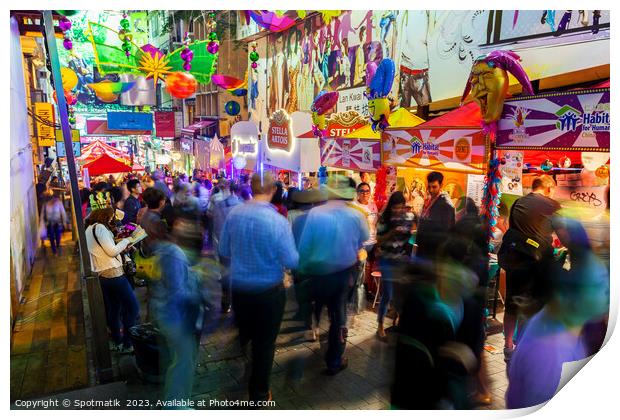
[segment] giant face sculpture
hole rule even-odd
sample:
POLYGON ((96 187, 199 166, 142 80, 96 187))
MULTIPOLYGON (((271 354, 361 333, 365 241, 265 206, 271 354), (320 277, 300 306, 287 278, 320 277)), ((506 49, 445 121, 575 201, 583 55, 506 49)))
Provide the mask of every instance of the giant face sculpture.
POLYGON ((507 95, 509 86, 508 73, 513 74, 522 86, 525 93, 533 96, 533 89, 526 73, 519 63, 520 58, 516 53, 506 50, 497 50, 478 58, 474 63, 468 81, 461 99, 461 103, 467 98, 470 92, 474 100, 479 104, 482 116, 482 125, 486 132, 490 132, 493 137, 497 128, 497 124, 502 112, 505 99, 507 95))
POLYGON ((470 77, 471 89, 471 95, 480 107, 482 118, 485 123, 490 123, 499 119, 501 115, 505 99, 507 95, 509 86, 508 77, 506 70, 495 67, 490 63, 484 62, 477 62, 472 68, 470 77))

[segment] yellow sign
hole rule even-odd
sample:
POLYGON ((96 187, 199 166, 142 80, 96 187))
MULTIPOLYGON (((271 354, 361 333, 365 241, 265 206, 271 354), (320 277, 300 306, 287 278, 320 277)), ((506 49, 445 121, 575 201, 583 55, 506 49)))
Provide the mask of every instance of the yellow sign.
POLYGON ((38 141, 39 146, 55 146, 55 130, 54 126, 55 118, 53 105, 51 103, 43 102, 35 103, 35 114, 37 118, 36 124, 38 141))
MULTIPOLYGON (((79 130, 71 130, 71 135, 73 143, 74 142, 80 142, 80 134, 79 130)), ((56 141, 60 142, 64 141, 62 130, 58 129, 55 130, 56 137, 56 141)))

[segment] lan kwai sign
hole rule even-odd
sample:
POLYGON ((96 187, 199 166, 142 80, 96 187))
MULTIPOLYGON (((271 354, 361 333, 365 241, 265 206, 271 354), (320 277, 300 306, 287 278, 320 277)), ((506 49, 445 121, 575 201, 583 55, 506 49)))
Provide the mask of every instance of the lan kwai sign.
POLYGON ((281 149, 290 152, 292 148, 292 136, 291 117, 283 110, 281 109, 274 112, 271 117, 269 127, 267 139, 268 147, 271 149, 281 149))

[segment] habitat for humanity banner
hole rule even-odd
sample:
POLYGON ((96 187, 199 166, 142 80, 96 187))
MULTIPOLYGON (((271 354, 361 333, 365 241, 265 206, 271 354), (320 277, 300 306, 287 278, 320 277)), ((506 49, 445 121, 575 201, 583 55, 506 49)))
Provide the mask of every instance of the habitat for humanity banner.
POLYGON ((477 128, 453 128, 403 129, 386 130, 382 137, 382 159, 385 164, 391 165, 415 167, 433 170, 449 170, 473 173, 480 173, 484 171, 487 148, 486 136, 477 128))
POLYGON ((321 140, 321 163, 325 166, 334 167, 358 171, 376 171, 381 165, 381 146, 379 141, 374 140, 336 138, 327 138, 321 140))
POLYGON ((608 88, 577 91, 572 93, 550 94, 540 95, 517 100, 510 100, 505 102, 503 113, 499 122, 496 145, 498 149, 535 149, 558 150, 593 151, 609 151, 610 143, 610 93, 608 88))

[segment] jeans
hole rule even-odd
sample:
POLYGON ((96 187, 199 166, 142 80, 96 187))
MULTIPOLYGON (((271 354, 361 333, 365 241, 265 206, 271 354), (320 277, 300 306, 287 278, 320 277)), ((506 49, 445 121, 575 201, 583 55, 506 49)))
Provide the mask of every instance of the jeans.
POLYGON ((128 279, 124 275, 116 278, 107 278, 99 277, 99 280, 103 295, 106 311, 107 324, 110 330, 113 339, 116 344, 122 344, 129 348, 131 342, 129 332, 130 328, 135 325, 139 312, 139 306, 128 279), (121 338, 121 319, 122 317, 123 334, 121 338))
POLYGON ((60 246, 60 240, 62 232, 60 223, 55 223, 51 222, 47 224, 47 235, 50 242, 51 248, 55 255, 60 246))
POLYGON ((242 345, 246 344, 251 341, 252 360, 251 373, 249 381, 249 398, 253 401, 267 401, 270 389, 270 378, 275 350, 275 342, 280 329, 286 301, 285 291, 282 286, 278 286, 257 294, 242 292, 233 290, 232 299, 232 305, 242 345))
POLYGON ((387 313, 389 304, 392 300, 394 296, 394 285, 392 281, 385 278, 383 278, 381 284, 381 299, 378 312, 378 322, 382 324, 387 313))
POLYGON ((164 343, 166 353, 162 352, 162 361, 161 366, 167 366, 165 377, 164 396, 164 400, 169 401, 187 399, 191 398, 194 378, 194 373, 199 341, 193 329, 180 324, 160 322, 158 324, 164 343))
POLYGON ((354 285, 351 291, 351 295, 349 299, 351 307, 353 314, 360 314, 365 306, 365 285, 366 269, 367 261, 365 260, 358 263, 353 272, 354 285))
POLYGON ((355 270, 352 266, 351 268, 332 274, 311 277, 311 282, 312 296, 319 307, 327 305, 330 324, 328 339, 328 348, 325 356, 326 364, 329 369, 336 369, 340 367, 345 349, 348 330, 346 326, 347 321, 346 310, 346 305, 349 292, 352 286, 352 275, 355 270))

